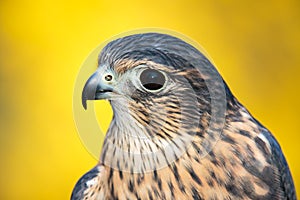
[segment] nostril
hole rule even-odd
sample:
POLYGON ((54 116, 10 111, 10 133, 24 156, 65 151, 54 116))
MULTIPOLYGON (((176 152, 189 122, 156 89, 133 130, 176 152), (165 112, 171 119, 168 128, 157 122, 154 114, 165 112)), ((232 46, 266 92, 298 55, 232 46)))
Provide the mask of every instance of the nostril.
POLYGON ((109 74, 104 77, 106 81, 111 81, 113 79, 112 75, 109 74))

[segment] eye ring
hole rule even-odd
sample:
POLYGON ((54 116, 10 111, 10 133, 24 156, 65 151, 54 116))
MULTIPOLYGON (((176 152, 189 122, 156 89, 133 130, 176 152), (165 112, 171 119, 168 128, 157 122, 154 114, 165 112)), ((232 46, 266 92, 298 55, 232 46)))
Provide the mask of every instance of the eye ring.
POLYGON ((140 82, 141 84, 144 89, 151 92, 156 92, 161 90, 165 85, 167 79, 164 73, 158 70, 150 68, 145 68, 140 74, 140 78, 139 76, 140 82))

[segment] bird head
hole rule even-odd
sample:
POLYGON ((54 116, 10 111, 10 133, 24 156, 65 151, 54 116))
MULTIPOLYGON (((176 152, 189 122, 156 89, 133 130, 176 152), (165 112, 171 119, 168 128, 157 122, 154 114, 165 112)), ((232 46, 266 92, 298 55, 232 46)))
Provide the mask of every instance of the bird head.
POLYGON ((87 80, 82 93, 82 107, 87 108, 86 100, 108 99, 112 106, 114 114, 104 142, 100 161, 105 164, 118 170, 127 171, 143 172, 160 168, 168 165, 184 154, 190 146, 195 136, 202 138, 198 153, 206 154, 219 137, 225 111, 228 90, 219 74, 212 64, 204 55, 191 45, 178 38, 169 35, 156 33, 148 33, 127 36, 113 41, 106 45, 100 54, 98 60, 98 70, 87 80))

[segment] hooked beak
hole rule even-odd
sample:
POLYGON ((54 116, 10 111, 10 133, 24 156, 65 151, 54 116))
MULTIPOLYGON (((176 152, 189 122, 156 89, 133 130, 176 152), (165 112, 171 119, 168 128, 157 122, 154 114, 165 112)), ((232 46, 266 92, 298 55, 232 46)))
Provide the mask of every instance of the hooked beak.
POLYGON ((113 92, 113 87, 110 85, 104 83, 102 79, 102 73, 96 71, 86 82, 82 92, 82 104, 85 110, 86 108, 87 110, 87 105, 86 101, 89 100, 95 100, 106 99, 110 97, 109 93, 113 92))

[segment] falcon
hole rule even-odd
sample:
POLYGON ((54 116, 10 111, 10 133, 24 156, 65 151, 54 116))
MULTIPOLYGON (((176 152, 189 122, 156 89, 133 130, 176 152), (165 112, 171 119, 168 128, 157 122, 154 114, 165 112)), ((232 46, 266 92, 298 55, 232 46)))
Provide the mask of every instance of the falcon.
POLYGON ((113 110, 113 117, 106 135, 98 164, 91 170, 81 177, 73 189, 71 200, 132 199, 150 200, 155 199, 260 199, 296 199, 296 193, 289 168, 280 146, 272 134, 250 114, 248 110, 236 99, 210 60, 194 46, 180 39, 170 35, 158 33, 144 33, 131 35, 111 41, 103 49, 98 58, 98 67, 94 74, 88 79, 83 89, 82 100, 83 107, 87 109, 87 100, 109 100, 113 110))

